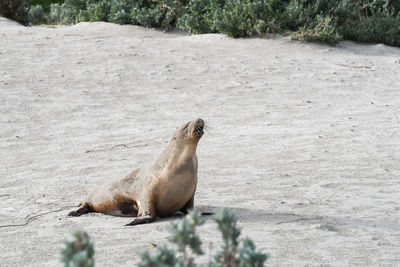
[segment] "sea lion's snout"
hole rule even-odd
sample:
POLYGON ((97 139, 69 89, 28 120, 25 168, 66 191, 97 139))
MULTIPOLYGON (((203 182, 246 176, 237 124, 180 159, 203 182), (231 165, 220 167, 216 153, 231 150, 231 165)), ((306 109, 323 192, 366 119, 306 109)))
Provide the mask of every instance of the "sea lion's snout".
POLYGON ((203 121, 200 117, 199 119, 192 121, 194 122, 193 125, 193 135, 198 136, 196 137, 201 137, 204 133, 204 124, 205 126, 204 119, 203 121))

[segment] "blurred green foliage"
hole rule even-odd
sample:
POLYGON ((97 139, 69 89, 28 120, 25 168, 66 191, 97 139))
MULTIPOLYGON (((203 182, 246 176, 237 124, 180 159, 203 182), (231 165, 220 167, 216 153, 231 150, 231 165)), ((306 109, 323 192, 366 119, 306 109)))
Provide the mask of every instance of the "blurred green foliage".
POLYGON ((73 235, 73 240, 65 241, 61 253, 61 261, 63 262, 65 267, 94 267, 94 248, 93 243, 91 239, 87 233, 83 231, 76 231, 73 235))
MULTIPOLYGON (((170 241, 177 246, 178 250, 177 252, 164 246, 157 248, 153 254, 147 251, 141 254, 141 260, 138 267, 162 266, 169 267, 192 267, 197 266, 193 256, 203 254, 200 237, 196 233, 196 227, 204 223, 201 219, 200 212, 193 210, 184 219, 174 222, 170 225, 169 230, 171 234, 170 241)), ((240 230, 236 225, 237 219, 234 213, 226 209, 220 211, 215 215, 214 220, 217 224, 218 228, 222 235, 222 247, 213 258, 206 266, 213 267, 222 267, 226 266, 235 267, 262 267, 269 256, 257 250, 253 242, 249 239, 239 240, 240 230)))
MULTIPOLYGON (((196 232, 197 227, 204 223, 200 212, 193 210, 183 219, 172 222, 169 226, 170 235, 169 241, 177 247, 177 251, 166 246, 161 246, 151 252, 148 250, 141 253, 140 258, 139 267, 193 267, 197 266, 196 259, 204 253, 201 247, 202 243, 199 236, 196 232)), ((269 256, 256 249, 255 244, 248 238, 239 241, 240 229, 236 226, 237 219, 234 213, 226 209, 220 211, 215 215, 214 220, 217 224, 218 228, 222 235, 222 249, 205 265, 199 265, 199 266, 220 267, 262 267, 269 256)), ((73 235, 73 239, 68 241, 64 241, 64 245, 61 251, 61 260, 65 267, 94 267, 94 247, 93 242, 88 234, 83 231, 76 231, 73 235)))

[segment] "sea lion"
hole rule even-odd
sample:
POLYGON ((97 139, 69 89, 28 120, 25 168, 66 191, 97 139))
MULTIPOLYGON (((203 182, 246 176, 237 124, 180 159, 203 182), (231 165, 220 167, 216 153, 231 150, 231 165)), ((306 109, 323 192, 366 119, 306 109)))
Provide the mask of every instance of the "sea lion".
POLYGON ((136 169, 125 177, 112 181, 108 181, 101 185, 92 192, 85 201, 82 202, 77 210, 69 213, 69 216, 79 216, 91 212, 96 212, 118 216, 135 216, 136 218, 127 225, 133 225, 151 222, 158 217, 163 217, 171 215, 176 212, 180 211, 186 214, 189 209, 193 208, 194 198, 198 178, 197 173, 198 163, 196 153, 197 144, 204 133, 203 131, 205 123, 202 119, 196 119, 184 124, 175 131, 168 145, 158 158, 149 166, 136 169))

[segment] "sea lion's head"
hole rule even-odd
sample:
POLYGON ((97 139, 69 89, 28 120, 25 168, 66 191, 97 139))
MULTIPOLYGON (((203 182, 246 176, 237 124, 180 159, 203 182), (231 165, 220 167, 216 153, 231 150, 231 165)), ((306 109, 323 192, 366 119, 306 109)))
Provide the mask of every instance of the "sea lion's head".
POLYGON ((184 124, 176 130, 173 136, 171 141, 174 142, 179 143, 183 145, 190 144, 197 144, 197 143, 203 135, 204 133, 204 128, 205 124, 203 120, 199 118, 194 120, 193 120, 184 124))

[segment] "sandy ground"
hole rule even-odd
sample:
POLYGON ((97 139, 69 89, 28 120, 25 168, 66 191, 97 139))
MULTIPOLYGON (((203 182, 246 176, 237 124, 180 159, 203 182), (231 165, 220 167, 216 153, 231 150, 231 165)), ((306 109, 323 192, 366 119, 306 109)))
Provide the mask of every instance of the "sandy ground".
MULTIPOLYGON (((74 218, 65 216, 87 193, 104 180, 124 175, 137 167, 151 162, 165 146, 176 127, 189 120, 202 117, 210 127, 198 145, 199 181, 195 205, 207 209, 230 208, 237 212, 243 235, 253 239, 258 248, 272 255, 267 264, 276 266, 400 266, 400 49, 381 45, 360 45, 345 41, 336 47, 295 42, 283 37, 272 39, 233 39, 214 34, 190 36, 180 32, 166 33, 134 26, 122 26, 104 23, 83 23, 73 26, 41 27, 23 27, 0 17, 0 266, 59 266, 59 252, 63 241, 77 228, 87 230, 95 242, 97 266, 131 266, 139 260, 139 252, 149 248, 149 243, 166 244, 168 235, 166 228, 172 219, 163 219, 151 224, 129 227, 122 226, 131 219, 95 214, 74 218)), ((204 239, 204 251, 215 252, 220 240, 214 223, 209 219, 198 231, 204 239)))

